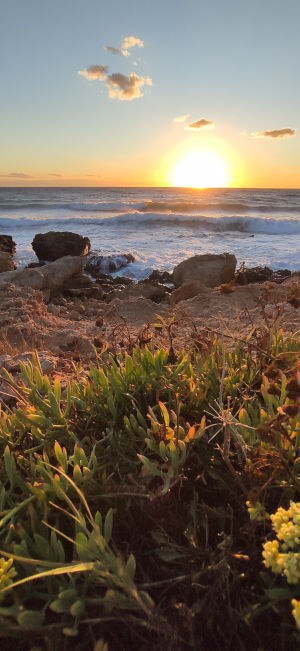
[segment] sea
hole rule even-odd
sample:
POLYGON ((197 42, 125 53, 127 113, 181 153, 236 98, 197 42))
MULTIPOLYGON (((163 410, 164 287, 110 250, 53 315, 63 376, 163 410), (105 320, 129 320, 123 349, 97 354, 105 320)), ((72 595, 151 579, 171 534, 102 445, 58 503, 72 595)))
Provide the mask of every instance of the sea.
POLYGON ((197 254, 230 252, 236 255, 238 268, 243 262, 248 267, 266 265, 274 269, 288 269, 292 271, 300 269, 300 190, 236 189, 138 188, 71 188, 0 188, 0 234, 10 234, 16 243, 15 263, 19 268, 37 260, 30 244, 35 234, 50 231, 71 231, 90 238, 92 252, 102 256, 102 272, 108 271, 108 260, 116 260, 116 274, 131 277, 136 280, 144 279, 155 269, 172 271, 175 265, 187 258, 197 254), (127 261, 123 256, 129 253, 134 256, 134 261, 124 266, 127 261))

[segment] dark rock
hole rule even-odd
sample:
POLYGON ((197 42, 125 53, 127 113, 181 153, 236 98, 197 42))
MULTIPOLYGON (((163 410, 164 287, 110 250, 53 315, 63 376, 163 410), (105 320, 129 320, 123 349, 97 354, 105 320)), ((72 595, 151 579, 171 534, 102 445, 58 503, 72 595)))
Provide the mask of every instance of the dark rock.
POLYGON ((292 275, 290 270, 286 269, 282 269, 284 270, 278 270, 273 272, 272 277, 272 281, 277 283, 278 284, 282 283, 284 280, 292 275))
POLYGON ((109 273, 113 273, 126 266, 130 263, 134 261, 134 256, 130 253, 126 254, 120 254, 110 255, 106 256, 97 254, 89 255, 86 261, 85 265, 85 269, 88 274, 95 278, 102 274, 109 272, 109 273))
POLYGON ((90 277, 88 275, 84 274, 80 274, 72 277, 65 281, 62 287, 63 290, 68 289, 83 289, 92 287, 94 284, 90 277))
POLYGON ((32 244, 33 249, 39 259, 39 260, 54 261, 60 258, 68 255, 77 256, 86 256, 90 249, 90 242, 89 238, 67 231, 59 232, 50 231, 50 232, 35 235, 32 244))
POLYGON ((47 263, 45 262, 39 261, 41 262, 37 262, 29 263, 26 268, 38 268, 43 266, 47 263))
POLYGON ((90 287, 67 288, 63 290, 64 295, 72 298, 77 297, 90 297, 96 298, 100 301, 105 295, 103 289, 98 285, 94 284, 90 287))
POLYGON ((252 268, 239 270, 236 272, 235 279, 236 284, 241 285, 252 283, 262 283, 268 281, 275 282, 279 284, 285 280, 286 278, 291 276, 291 272, 287 269, 274 271, 266 266, 264 267, 258 266, 252 268))
POLYGON ((162 283, 172 283, 173 281, 173 274, 170 273, 166 271, 153 270, 149 277, 148 278, 149 281, 162 283))
POLYGON ((125 285, 129 285, 134 283, 134 280, 131 278, 121 276, 117 276, 114 278, 112 278, 112 280, 115 285, 120 284, 124 286, 125 285))
POLYGON ((119 288, 114 290, 113 294, 109 298, 120 298, 121 300, 141 297, 149 299, 154 302, 159 303, 170 295, 167 289, 163 284, 150 282, 148 279, 139 282, 124 289, 119 288))
POLYGON ((114 277, 108 274, 100 274, 96 277, 95 281, 97 284, 108 286, 112 288, 117 287, 124 287, 127 285, 133 284, 134 280, 131 278, 124 277, 122 276, 118 276, 114 277))
POLYGON ((0 251, 3 252, 8 253, 12 256, 14 255, 16 248, 16 243, 13 241, 12 236, 8 235, 0 235, 0 251))
POLYGON ((272 274, 272 270, 266 266, 264 267, 258 266, 253 268, 238 270, 236 273, 235 278, 235 282, 240 285, 244 285, 250 283, 261 283, 271 279, 272 274))

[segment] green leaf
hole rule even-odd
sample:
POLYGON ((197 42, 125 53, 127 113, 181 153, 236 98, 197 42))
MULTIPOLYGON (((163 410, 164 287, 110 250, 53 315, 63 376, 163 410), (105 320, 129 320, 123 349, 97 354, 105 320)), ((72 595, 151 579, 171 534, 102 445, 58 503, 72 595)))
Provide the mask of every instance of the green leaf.
POLYGON ((28 610, 24 610, 19 614, 17 618, 19 625, 23 628, 27 630, 33 630, 41 627, 43 623, 44 619, 44 612, 38 611, 28 610))
POLYGON ((13 455, 10 451, 8 445, 6 445, 4 452, 4 461, 6 473, 8 477, 10 484, 11 488, 13 488, 15 484, 16 478, 16 467, 15 460, 13 455))
POLYGON ((68 611, 69 609, 69 603, 59 598, 60 599, 54 600, 56 601, 51 602, 50 606, 49 606, 52 611, 58 613, 63 613, 68 611))
POLYGON ((78 599, 78 600, 74 602, 70 608, 70 614, 75 617, 80 615, 84 612, 85 608, 85 601, 81 599, 78 599))
POLYGON ((130 555, 127 561, 126 566, 131 579, 134 580, 135 573, 136 569, 136 563, 135 558, 132 553, 130 555))
POLYGON ((166 427, 169 427, 169 414, 164 403, 163 403, 159 401, 158 403, 164 420, 166 427))
POLYGON ((106 542, 109 543, 109 542, 111 538, 113 522, 113 510, 114 509, 110 508, 105 518, 104 527, 104 537, 106 542))

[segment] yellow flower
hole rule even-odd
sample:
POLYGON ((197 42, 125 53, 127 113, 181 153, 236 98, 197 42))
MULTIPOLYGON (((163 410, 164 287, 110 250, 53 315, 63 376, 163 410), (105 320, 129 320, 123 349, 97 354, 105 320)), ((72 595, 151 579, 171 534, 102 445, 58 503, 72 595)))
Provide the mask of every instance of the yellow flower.
POLYGON ((2 557, 1 559, 0 557, 0 591, 4 588, 8 586, 12 583, 12 580, 16 574, 16 570, 12 567, 13 561, 13 559, 11 558, 7 560, 2 557))
POLYGON ((281 573, 284 568, 284 554, 279 553, 279 542, 276 540, 272 541, 269 541, 264 544, 263 549, 264 565, 271 568, 274 573, 281 573))
POLYGON ((291 602, 292 607, 293 605, 292 615, 294 616, 296 623, 297 626, 300 630, 300 601, 296 600, 297 599, 292 599, 291 602))

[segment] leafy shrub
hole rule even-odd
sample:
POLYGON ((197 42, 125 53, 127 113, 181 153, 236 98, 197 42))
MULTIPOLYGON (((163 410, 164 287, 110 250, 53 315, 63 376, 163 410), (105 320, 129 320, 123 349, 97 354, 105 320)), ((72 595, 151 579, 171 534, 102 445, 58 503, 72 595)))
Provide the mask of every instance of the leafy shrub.
POLYGON ((35 645, 42 649, 161 649, 164 643, 171 649, 251 649, 255 648, 274 649, 274 640, 278 635, 278 649, 294 649, 299 640, 290 607, 292 597, 294 618, 298 612, 297 592, 291 593, 280 574, 273 576, 262 564, 261 547, 272 533, 268 514, 299 499, 300 477, 300 413, 299 336, 284 338, 280 331, 271 335, 264 351, 251 340, 227 348, 217 338, 207 339, 206 344, 181 353, 171 364, 168 350, 136 347, 131 354, 100 354, 85 377, 78 366, 67 386, 43 373, 36 354, 31 363, 21 364, 17 382, 6 372, 6 380, 15 393, 16 407, 0 411, 0 557, 0 636, 21 649, 31 649, 35 645))

